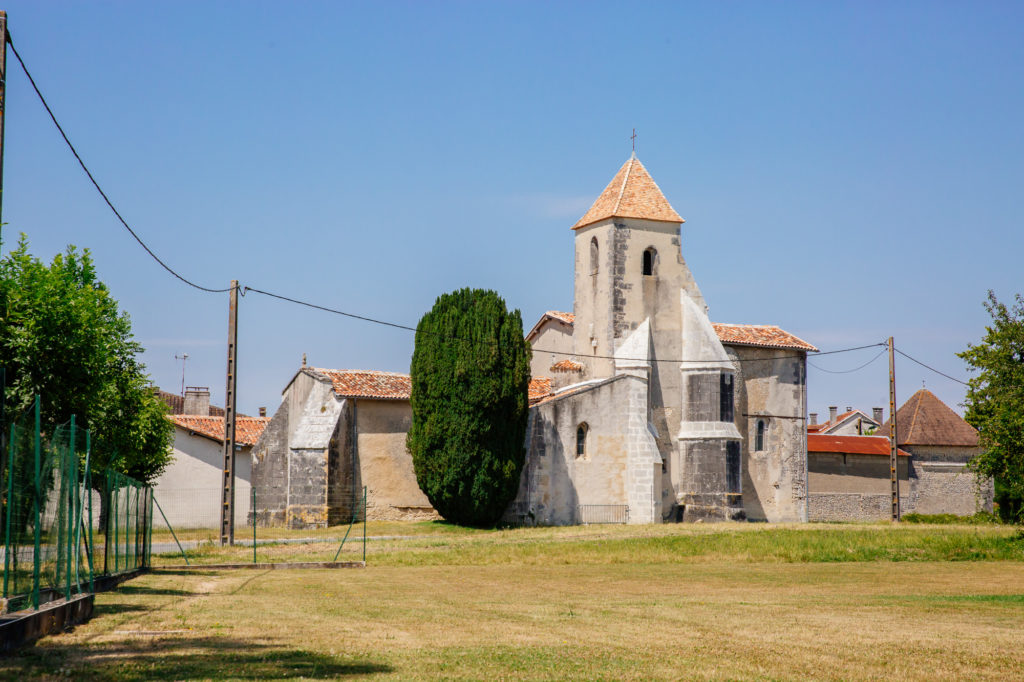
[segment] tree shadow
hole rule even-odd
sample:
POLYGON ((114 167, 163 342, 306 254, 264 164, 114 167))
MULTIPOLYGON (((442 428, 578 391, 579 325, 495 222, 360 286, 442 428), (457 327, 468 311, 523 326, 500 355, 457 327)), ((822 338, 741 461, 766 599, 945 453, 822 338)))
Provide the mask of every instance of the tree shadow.
POLYGON ((191 596, 196 593, 190 590, 186 590, 167 588, 154 588, 129 584, 120 584, 116 589, 116 592, 125 595, 152 595, 175 596, 191 596))
POLYGON ((220 637, 202 637, 196 638, 139 636, 125 641, 83 645, 79 643, 26 649, 0 660, 0 677, 11 679, 65 675, 73 679, 129 682, 157 679, 212 679, 271 680, 301 678, 306 679, 333 679, 346 676, 393 672, 391 666, 382 663, 291 648, 278 645, 220 637))

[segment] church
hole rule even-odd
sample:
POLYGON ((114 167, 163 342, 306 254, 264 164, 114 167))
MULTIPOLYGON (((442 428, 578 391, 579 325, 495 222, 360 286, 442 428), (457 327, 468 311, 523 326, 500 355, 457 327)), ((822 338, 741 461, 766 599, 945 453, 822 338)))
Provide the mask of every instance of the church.
MULTIPOLYGON (((807 521, 806 357, 815 347, 773 325, 712 324, 703 296, 683 257, 681 227, 684 222, 635 155, 631 156, 573 229, 575 281, 573 313, 550 311, 527 333, 533 349, 526 456, 518 494, 506 513, 506 521, 525 524, 630 523, 753 520, 780 522, 807 521)), ((407 375, 302 367, 285 390, 282 405, 253 450, 253 484, 265 505, 251 511, 257 522, 319 527, 346 517, 354 492, 366 486, 368 518, 423 518, 433 513, 415 482, 411 458, 403 446, 411 418, 407 375)))
POLYGON ((684 222, 635 155, 623 165, 583 217, 572 227, 574 244, 574 311, 546 313, 526 336, 533 348, 532 374, 551 378, 550 384, 535 382, 527 441, 527 456, 518 496, 508 515, 523 522, 558 524, 618 521, 633 523, 712 520, 807 521, 806 398, 806 355, 816 347, 772 325, 712 324, 703 294, 684 260, 680 229, 684 222))

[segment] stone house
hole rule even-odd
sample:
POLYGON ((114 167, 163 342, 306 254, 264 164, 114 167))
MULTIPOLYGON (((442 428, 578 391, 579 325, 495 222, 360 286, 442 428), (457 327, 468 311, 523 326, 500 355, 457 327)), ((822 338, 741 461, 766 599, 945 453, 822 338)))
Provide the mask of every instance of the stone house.
POLYGON ((372 371, 324 369, 304 366, 295 374, 282 393, 282 403, 253 450, 253 483, 257 489, 255 515, 259 524, 295 527, 322 527, 347 522, 361 503, 363 486, 367 489, 367 518, 385 520, 439 518, 416 483, 411 457, 406 449, 406 435, 411 424, 410 379, 406 374, 372 371))
MULTIPOLYGON (((978 442, 978 432, 936 396, 926 389, 919 389, 896 411, 897 439, 899 447, 911 453, 910 492, 905 511, 926 514, 946 513, 969 516, 980 510, 993 512, 994 483, 991 479, 979 482, 967 466, 970 459, 981 452, 978 442)), ((890 427, 888 419, 879 429, 879 433, 888 435, 890 427)))
MULTIPOLYGON (((220 524, 221 478, 225 426, 222 408, 211 406, 209 388, 189 386, 184 395, 167 394, 178 401, 168 401, 161 392, 157 394, 179 413, 167 415, 175 427, 171 463, 154 483, 154 494, 173 528, 218 528, 220 524)), ((251 495, 251 450, 269 420, 265 418, 240 415, 236 417, 235 510, 235 525, 246 525, 251 495)))
MULTIPOLYGON (((890 460, 891 451, 889 439, 883 436, 831 435, 809 433, 808 440, 808 516, 810 521, 862 521, 891 519, 891 483, 890 460)), ((910 453, 898 448, 897 466, 900 485, 901 508, 905 508, 910 499, 910 453)))

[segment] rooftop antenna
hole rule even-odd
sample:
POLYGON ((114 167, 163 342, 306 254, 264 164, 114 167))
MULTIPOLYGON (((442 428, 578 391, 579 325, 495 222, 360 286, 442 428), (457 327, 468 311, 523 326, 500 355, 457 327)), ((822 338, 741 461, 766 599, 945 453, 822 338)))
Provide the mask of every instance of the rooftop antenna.
POLYGON ((635 148, 636 142, 635 142, 637 137, 636 130, 637 129, 633 128, 631 138, 630 138, 632 142, 632 154, 634 158, 635 156, 635 148))
POLYGON ((185 368, 187 360, 190 356, 186 353, 182 353, 180 356, 176 354, 174 359, 182 361, 182 376, 181 391, 181 395, 184 396, 185 388, 185 368))

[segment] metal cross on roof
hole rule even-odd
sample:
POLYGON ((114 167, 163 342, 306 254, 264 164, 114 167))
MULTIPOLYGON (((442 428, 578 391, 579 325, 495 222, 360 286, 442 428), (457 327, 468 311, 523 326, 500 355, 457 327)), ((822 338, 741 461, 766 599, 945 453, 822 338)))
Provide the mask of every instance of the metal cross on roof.
POLYGON ((635 128, 633 128, 632 134, 630 139, 632 140, 632 150, 635 155, 635 141, 637 137, 635 128))

